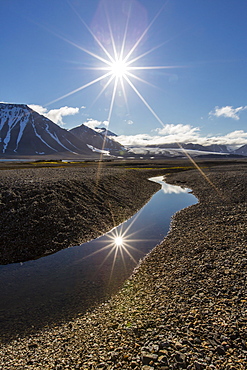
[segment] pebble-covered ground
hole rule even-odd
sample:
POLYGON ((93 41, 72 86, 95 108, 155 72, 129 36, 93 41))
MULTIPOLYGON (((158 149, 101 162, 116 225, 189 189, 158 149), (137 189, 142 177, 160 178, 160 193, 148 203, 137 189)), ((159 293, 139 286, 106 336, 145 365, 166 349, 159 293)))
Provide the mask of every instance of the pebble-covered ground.
POLYGON ((149 370, 190 369, 197 370, 206 369, 243 370, 247 368, 246 287, 247 254, 246 250, 247 232, 247 164, 231 166, 217 167, 203 170, 206 176, 195 170, 169 176, 167 180, 172 183, 189 186, 199 199, 199 203, 177 213, 173 219, 171 231, 162 244, 156 247, 140 264, 131 277, 117 294, 94 310, 65 324, 44 329, 35 335, 24 338, 18 338, 1 346, 0 369, 109 369, 136 369, 149 370))

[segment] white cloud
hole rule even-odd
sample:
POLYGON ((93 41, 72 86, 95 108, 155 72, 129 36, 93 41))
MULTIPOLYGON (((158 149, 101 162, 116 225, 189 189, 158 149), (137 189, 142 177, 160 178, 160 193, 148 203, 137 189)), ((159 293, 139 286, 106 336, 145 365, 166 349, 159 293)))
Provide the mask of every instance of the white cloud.
POLYGON ((193 127, 189 125, 184 125, 180 124, 176 125, 170 124, 172 125, 166 125, 162 128, 156 129, 157 135, 144 134, 132 135, 121 135, 116 138, 122 145, 133 146, 139 146, 168 144, 177 142, 182 143, 192 143, 204 145, 210 145, 212 144, 240 146, 241 145, 247 144, 247 132, 240 130, 234 131, 222 136, 208 136, 204 137, 200 135, 200 129, 197 127, 193 127))
POLYGON ((48 118, 57 124, 58 124, 61 126, 65 125, 64 124, 63 120, 62 120, 64 116, 74 115, 80 112, 78 107, 75 108, 71 107, 65 106, 58 109, 54 109, 49 111, 46 115, 47 119, 48 118))
POLYGON ((158 128, 154 131, 156 131, 160 134, 159 135, 180 135, 193 136, 198 134, 196 133, 200 130, 199 129, 198 127, 193 127, 189 125, 177 124, 178 125, 172 124, 167 124, 163 126, 165 127, 159 128, 158 128))
POLYGON ((42 115, 45 115, 47 112, 47 108, 44 108, 44 107, 40 105, 30 104, 29 106, 28 104, 29 108, 30 108, 37 112, 38 113, 42 115))
POLYGON ((222 136, 213 136, 205 138, 201 138, 201 141, 202 145, 218 144, 225 145, 241 146, 242 145, 247 144, 247 133, 242 130, 237 130, 222 136))
POLYGON ((219 108, 217 105, 211 113, 210 111, 209 116, 223 117, 232 118, 236 120, 239 120, 239 113, 242 111, 247 109, 247 106, 242 106, 235 108, 234 108, 231 106, 227 106, 219 108))
POLYGON ((53 109, 49 111, 48 112, 47 108, 37 105, 32 104, 27 106, 31 107, 30 108, 50 119, 50 120, 59 125, 62 126, 66 123, 63 122, 63 117, 65 116, 74 115, 80 112, 78 107, 75 107, 77 108, 65 106, 57 109, 53 109))
POLYGON ((118 140, 124 145, 142 145, 140 146, 149 145, 154 145, 170 143, 179 142, 185 143, 186 142, 197 142, 199 139, 199 128, 188 125, 177 124, 177 125, 172 124, 168 124, 163 127, 153 131, 158 134, 154 135, 143 134, 128 136, 118 136, 118 140))
POLYGON ((94 128, 102 126, 108 127, 109 123, 108 121, 100 121, 90 118, 85 122, 83 122, 84 125, 92 129, 96 129, 94 128))

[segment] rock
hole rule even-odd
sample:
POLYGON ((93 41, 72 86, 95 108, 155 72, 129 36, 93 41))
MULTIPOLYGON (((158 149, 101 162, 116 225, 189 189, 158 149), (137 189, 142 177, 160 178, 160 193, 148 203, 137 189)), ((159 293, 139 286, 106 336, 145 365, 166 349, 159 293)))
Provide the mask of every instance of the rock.
POLYGON ((97 369, 106 369, 107 368, 107 364, 102 362, 103 363, 100 363, 97 365, 97 369))
POLYGON ((141 357, 142 363, 145 365, 149 365, 152 361, 152 363, 158 359, 158 355, 156 354, 149 353, 145 352, 142 352, 141 357))
POLYGON ((186 356, 186 355, 180 352, 176 352, 175 354, 175 358, 177 362, 184 362, 185 364, 186 356))
POLYGON ((194 365, 196 370, 201 370, 205 369, 207 365, 205 363, 196 361, 195 360, 194 365))
POLYGON ((218 346, 216 349, 217 353, 220 355, 225 355, 226 351, 225 353, 225 350, 223 346, 218 346))
POLYGON ((163 355, 162 355, 158 357, 158 362, 162 364, 163 365, 168 365, 168 360, 167 356, 163 355))
POLYGON ((119 355, 119 352, 111 352, 109 353, 111 360, 115 362, 117 359, 119 355))
POLYGON ((28 348, 31 349, 35 349, 39 346, 38 345, 37 343, 30 343, 32 344, 28 344, 28 348))

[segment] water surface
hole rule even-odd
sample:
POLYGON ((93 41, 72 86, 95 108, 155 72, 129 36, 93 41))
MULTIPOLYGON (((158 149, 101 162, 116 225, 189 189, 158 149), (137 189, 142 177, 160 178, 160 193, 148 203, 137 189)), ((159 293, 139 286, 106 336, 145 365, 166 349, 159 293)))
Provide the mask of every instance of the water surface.
POLYGON ((162 187, 137 214, 105 235, 82 245, 62 250, 54 254, 35 260, 26 262, 0 266, 0 334, 6 333, 13 330, 21 333, 33 327, 37 328, 55 321, 59 321, 84 312, 89 307, 104 299, 110 294, 118 289, 126 278, 129 277, 137 263, 141 258, 163 240, 169 229, 172 215, 181 209, 196 203, 197 199, 187 189, 167 184, 159 176, 150 180, 160 183, 162 187))

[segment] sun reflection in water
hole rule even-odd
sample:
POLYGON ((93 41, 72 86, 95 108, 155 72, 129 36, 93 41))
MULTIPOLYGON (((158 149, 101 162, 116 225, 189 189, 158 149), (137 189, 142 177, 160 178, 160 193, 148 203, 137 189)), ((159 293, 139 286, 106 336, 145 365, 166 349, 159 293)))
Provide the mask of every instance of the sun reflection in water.
POLYGON ((136 246, 145 240, 139 239, 137 235, 140 233, 140 229, 133 231, 134 227, 134 223, 139 216, 141 212, 140 210, 139 213, 134 217, 132 221, 127 227, 125 222, 121 226, 116 227, 103 237, 98 240, 98 245, 97 250, 87 255, 82 259, 88 259, 94 256, 101 259, 100 263, 95 273, 96 276, 101 269, 105 269, 106 268, 109 272, 109 284, 112 280, 114 271, 116 272, 116 269, 122 270, 126 272, 129 270, 129 266, 131 265, 133 270, 133 264, 137 266, 138 260, 144 256, 144 252, 134 246, 136 246))
POLYGON ((123 244, 123 238, 121 236, 117 236, 119 237, 116 237, 114 241, 116 246, 117 247, 121 247, 123 244))

